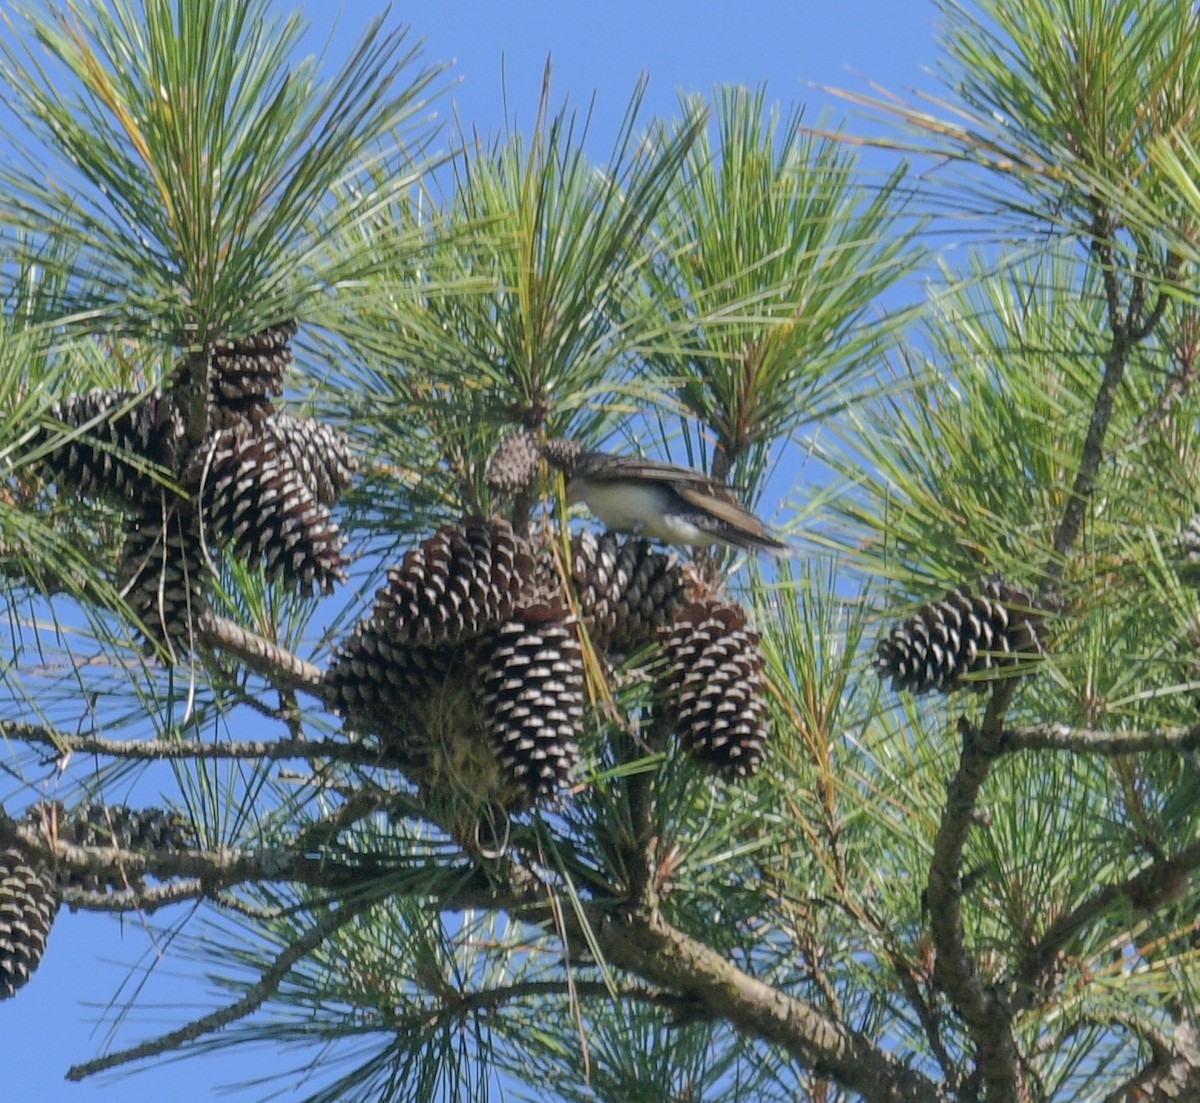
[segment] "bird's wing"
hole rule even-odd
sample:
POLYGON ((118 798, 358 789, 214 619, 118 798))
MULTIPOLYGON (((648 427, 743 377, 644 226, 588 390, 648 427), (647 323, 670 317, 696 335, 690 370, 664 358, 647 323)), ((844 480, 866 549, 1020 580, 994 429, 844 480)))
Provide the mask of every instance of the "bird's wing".
POLYGON ((758 517, 742 505, 733 491, 722 484, 707 480, 686 479, 672 484, 675 491, 687 503, 710 514, 739 531, 770 546, 783 547, 782 543, 776 540, 758 517))

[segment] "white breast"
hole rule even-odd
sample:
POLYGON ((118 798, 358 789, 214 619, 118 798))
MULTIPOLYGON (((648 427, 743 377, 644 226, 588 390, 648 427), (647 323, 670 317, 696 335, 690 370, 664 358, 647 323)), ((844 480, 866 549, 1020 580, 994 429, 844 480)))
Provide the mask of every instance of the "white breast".
POLYGON ((679 508, 678 498, 667 488, 650 483, 634 481, 626 482, 588 483, 580 495, 591 510, 610 530, 635 533, 650 538, 678 544, 712 544, 715 538, 677 514, 668 511, 679 508))

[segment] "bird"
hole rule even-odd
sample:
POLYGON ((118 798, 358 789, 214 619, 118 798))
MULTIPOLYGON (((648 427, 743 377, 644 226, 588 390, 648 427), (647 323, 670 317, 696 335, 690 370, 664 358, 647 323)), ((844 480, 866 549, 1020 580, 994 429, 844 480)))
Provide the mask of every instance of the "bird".
POLYGON ((630 533, 667 543, 699 546, 718 545, 777 554, 788 550, 788 546, 770 533, 764 523, 741 503, 732 487, 718 479, 689 468, 643 458, 584 451, 568 469, 567 503, 582 501, 609 530, 630 533))

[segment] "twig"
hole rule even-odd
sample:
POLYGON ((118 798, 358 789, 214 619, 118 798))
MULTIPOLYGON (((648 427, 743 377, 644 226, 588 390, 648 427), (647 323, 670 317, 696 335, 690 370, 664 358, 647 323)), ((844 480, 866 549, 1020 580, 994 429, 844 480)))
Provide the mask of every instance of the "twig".
POLYGON ((325 692, 324 672, 320 668, 296 655, 280 645, 255 634, 226 618, 207 612, 197 624, 197 636, 200 643, 206 647, 220 649, 234 655, 281 690, 302 690, 323 699, 325 692))
POLYGON ((1121 882, 1104 886, 1071 911, 1059 917, 1047 930, 1037 944, 1026 951, 1014 974, 1011 987, 1013 1007, 1019 1011, 1031 1006, 1040 980, 1052 966, 1057 957, 1078 934, 1123 898, 1140 910, 1148 912, 1174 899, 1186 884, 1189 875, 1200 866, 1200 843, 1196 843, 1171 857, 1155 860, 1143 870, 1121 882))
POLYGON ((1015 727, 1001 731, 999 753, 1041 750, 1064 751, 1113 757, 1143 754, 1150 751, 1166 751, 1184 753, 1200 750, 1200 724, 1185 727, 1111 732, 1070 726, 1059 722, 1044 725, 1015 727))
POLYGON ((138 912, 151 913, 164 906, 202 898, 207 893, 201 878, 187 878, 160 885, 138 887, 110 893, 89 891, 67 887, 61 891, 62 901, 73 911, 118 912, 138 912))
POLYGON ((339 929, 377 902, 377 897, 365 895, 344 902, 281 952, 242 998, 229 1005, 158 1038, 70 1068, 65 1077, 71 1081, 79 1081, 100 1072, 178 1048, 206 1034, 214 1032, 256 1011, 276 990, 293 966, 339 929))
MULTIPOLYGON (((1044 607, 1058 597, 1067 561, 1081 531, 1103 456, 1103 449, 1115 402, 1133 345, 1125 325, 1120 319, 1119 307, 1114 311, 1110 295, 1110 313, 1113 329, 1113 338, 1105 357, 1104 373, 1094 404, 1073 485, 1053 542, 1053 555, 1046 568, 1039 594, 1039 606, 1044 607)), ((1106 287, 1116 279, 1111 273, 1111 248, 1107 249, 1110 264, 1104 265, 1106 287)), ((1104 255, 1103 246, 1097 249, 1104 255)))
POLYGON ((85 753, 117 758, 156 760, 183 759, 265 759, 273 760, 315 759, 367 766, 386 764, 379 748, 367 744, 331 739, 317 741, 293 739, 220 743, 170 739, 124 740, 89 734, 74 735, 51 728, 12 721, 0 721, 0 736, 27 743, 53 747, 60 753, 85 753))
MULTIPOLYGON (((461 867, 430 869, 409 888, 399 883, 398 875, 412 872, 409 868, 367 854, 343 862, 326 856, 312 857, 286 847, 247 849, 129 851, 110 846, 81 847, 48 837, 39 827, 13 820, 0 810, 0 844, 16 843, 29 853, 41 856, 59 869, 85 875, 137 881, 149 875, 164 881, 182 878, 199 881, 207 893, 241 884, 268 882, 300 884, 342 893, 385 881, 390 892, 435 899, 444 910, 514 905, 515 900, 498 898, 496 886, 483 875, 461 867)), ((127 899, 124 893, 112 893, 111 901, 127 899)), ((128 896, 130 907, 137 907, 137 894, 128 896)), ((118 910, 115 903, 105 910, 118 910)))
MULTIPOLYGON (((491 1011, 518 1000, 565 995, 599 998, 606 1001, 612 999, 612 990, 604 981, 564 980, 528 980, 486 989, 459 991, 446 985, 439 988, 438 993, 444 1010, 455 1016, 463 1016, 479 1011, 491 1011)), ((620 998, 658 1006, 677 1013, 689 1021, 695 1021, 697 1009, 694 1003, 672 993, 638 984, 626 982, 617 985, 617 992, 620 998)))
POLYGON ((915 970, 907 960, 892 951, 888 957, 910 1004, 914 1009, 925 1033, 931 1052, 945 1075, 953 1081, 961 1072, 957 1061, 948 1053, 942 1038, 942 1022, 936 1009, 926 997, 915 970))

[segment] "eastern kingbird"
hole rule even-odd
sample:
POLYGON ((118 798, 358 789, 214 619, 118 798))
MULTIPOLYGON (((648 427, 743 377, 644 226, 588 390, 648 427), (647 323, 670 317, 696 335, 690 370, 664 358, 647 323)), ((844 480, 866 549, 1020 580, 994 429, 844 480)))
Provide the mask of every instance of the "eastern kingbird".
POLYGON ((717 544, 776 554, 788 550, 786 544, 772 536, 763 523, 740 503, 734 490, 726 484, 699 471, 652 460, 593 452, 581 454, 568 471, 568 502, 583 501, 609 530, 634 534, 674 544, 703 545, 717 544))

